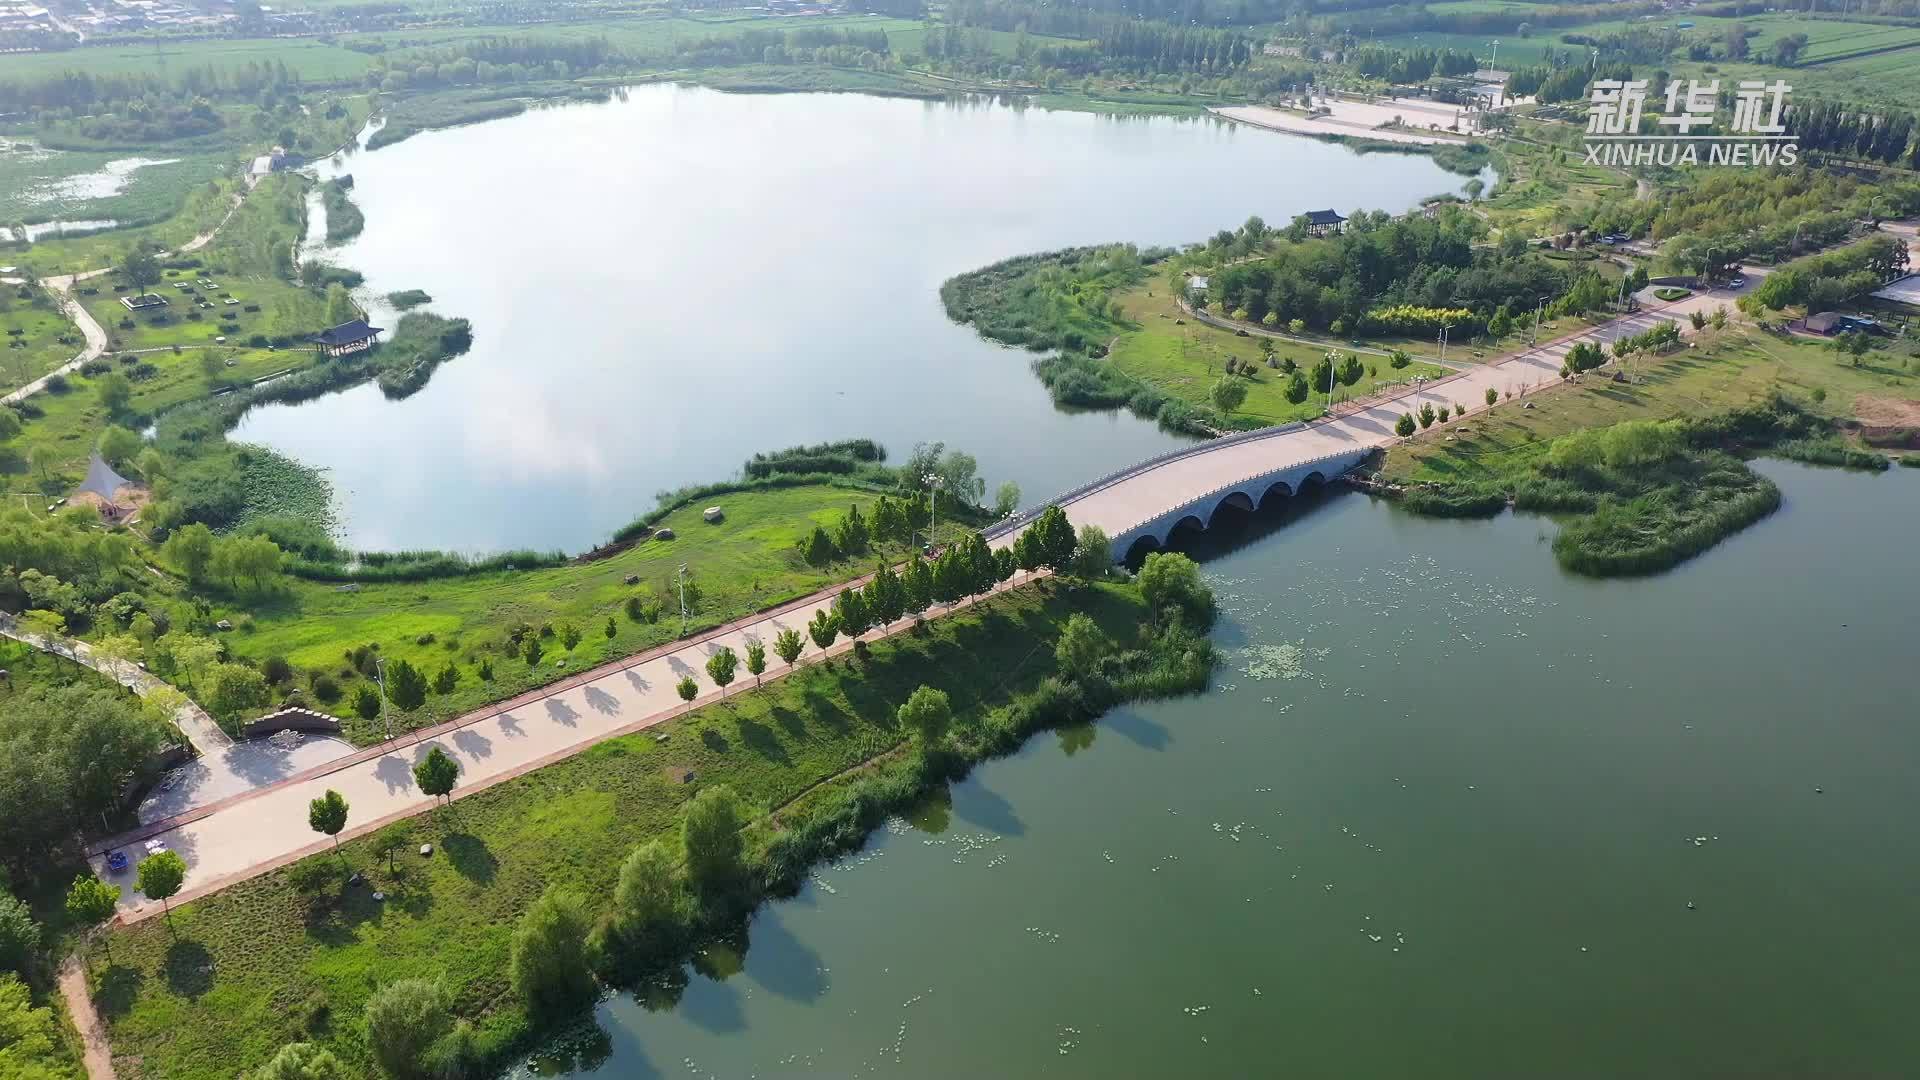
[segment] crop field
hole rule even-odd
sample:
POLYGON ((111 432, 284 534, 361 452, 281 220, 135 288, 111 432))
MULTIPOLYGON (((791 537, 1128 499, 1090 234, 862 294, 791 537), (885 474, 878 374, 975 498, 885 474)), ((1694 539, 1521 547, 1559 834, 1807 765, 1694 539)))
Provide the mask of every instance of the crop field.
POLYGON ((244 40, 159 41, 140 45, 89 46, 70 51, 8 55, 2 79, 40 78, 79 69, 96 74, 138 73, 172 75, 184 69, 210 66, 227 71, 252 64, 273 65, 284 63, 290 72, 309 82, 354 81, 370 67, 370 56, 312 39, 244 40))

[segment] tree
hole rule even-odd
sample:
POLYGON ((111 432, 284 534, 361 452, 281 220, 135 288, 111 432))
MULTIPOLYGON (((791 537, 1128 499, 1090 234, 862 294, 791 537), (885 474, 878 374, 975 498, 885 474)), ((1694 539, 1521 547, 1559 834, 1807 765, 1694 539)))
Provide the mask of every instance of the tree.
POLYGON ((1431 427, 1436 417, 1435 411, 1431 403, 1423 403, 1418 415, 1419 423, 1422 429, 1431 427))
POLYGON ((793 666, 804 648, 804 641, 800 633, 789 626, 780 630, 774 639, 773 648, 776 655, 788 666, 793 666))
POLYGON ((435 693, 442 695, 450 693, 457 688, 459 680, 459 671, 450 661, 435 677, 433 681, 433 688, 435 693))
POLYGON ((1248 391, 1245 381, 1231 375, 1222 375, 1214 382, 1209 391, 1209 397, 1215 407, 1223 413, 1232 413, 1245 401, 1248 391))
POLYGON ((117 371, 108 371, 95 379, 95 387, 98 400, 110 416, 121 416, 131 401, 133 387, 131 381, 124 375, 117 371))
POLYGON ((816 611, 808 625, 808 634, 817 650, 824 652, 832 645, 839 631, 839 622, 832 612, 823 609, 816 611))
POLYGON ((175 529, 162 547, 162 556, 185 574, 189 582, 197 584, 203 582, 212 563, 215 538, 207 525, 195 522, 175 529))
POLYGON ((570 622, 562 625, 559 635, 564 648, 570 652, 579 644, 583 637, 582 633, 575 624, 570 622))
POLYGON ((1082 613, 1073 613, 1064 624, 1055 649, 1056 661, 1061 670, 1077 680, 1083 680, 1094 671, 1100 659, 1111 651, 1111 643, 1107 636, 1092 619, 1082 613))
POLYGON ((249 1080, 348 1080, 350 1074, 342 1063, 328 1050, 311 1043, 297 1042, 283 1046, 268 1063, 249 1075, 249 1080))
POLYGON ((872 626, 872 615, 860 590, 848 588, 837 595, 833 607, 835 621, 841 632, 851 639, 856 639, 872 626))
POLYGON ((766 668, 766 646, 757 639, 746 642, 745 650, 745 666, 747 670, 756 680, 756 686, 760 685, 762 675, 766 668))
POLYGON ((381 988, 370 997, 365 1008, 368 1040, 376 1060, 389 1075, 400 1080, 424 1080, 427 1074, 430 1050, 454 1028, 451 995, 440 980, 402 979, 381 988))
POLYGON ((1305 402, 1310 392, 1307 376, 1296 370, 1290 376, 1286 384, 1284 393, 1287 401, 1293 404, 1300 404, 1305 402))
POLYGON ((1395 428, 1396 434, 1403 438, 1410 437, 1414 434, 1417 426, 1412 414, 1404 414, 1396 421, 1395 428))
POLYGON ((374 688, 363 685, 356 690, 353 706, 355 712, 362 720, 370 722, 377 718, 381 711, 381 700, 374 688))
MULTIPOLYGON (((109 424, 101 434, 98 445, 100 456, 111 464, 124 466, 138 454, 144 444, 140 436, 127 428, 109 424)), ((0 410, 6 412, 11 416, 11 410, 0 410)))
POLYGON ((183 885, 187 869, 184 859, 176 851, 164 850, 147 857, 138 864, 136 875, 136 888, 150 899, 159 899, 163 904, 163 912, 170 928, 170 899, 178 893, 183 885))
POLYGON ((738 663, 738 656, 731 647, 723 646, 710 655, 705 664, 705 668, 710 678, 722 691, 724 697, 727 686, 734 680, 738 663))
POLYGON ((882 564, 866 589, 868 604, 876 623, 883 627, 900 619, 905 612, 907 603, 907 591, 905 583, 888 565, 882 564))
POLYGON ((213 560, 215 572, 237 585, 242 578, 248 579, 256 591, 262 589, 269 578, 278 572, 282 558, 282 552, 273 540, 263 535, 250 536, 231 536, 220 539, 214 545, 213 560))
POLYGON ((460 769, 459 764, 436 743, 430 749, 428 753, 413 769, 413 776, 422 792, 438 799, 444 797, 450 802, 450 795, 457 782, 460 769))
POLYGON ((681 887, 677 862, 664 843, 657 839, 636 847, 622 864, 614 897, 613 921, 617 933, 629 943, 639 942, 655 934, 676 917, 681 887))
POLYGON ((92 873, 85 873, 76 877, 65 898, 65 913, 69 924, 80 927, 89 938, 104 924, 114 917, 120 897, 119 889, 103 881, 92 873))
POLYGON ((949 697, 944 691, 922 685, 895 711, 901 726, 913 734, 925 754, 936 752, 944 740, 951 720, 952 712, 949 697))
POLYGON ((18 436, 22 428, 19 415, 9 408, 0 408, 0 442, 6 442, 18 436))
POLYGON ((1339 366, 1337 373, 1338 380, 1342 385, 1351 386, 1355 385, 1365 375, 1365 369, 1356 354, 1349 354, 1339 366))
POLYGON ((358 312, 347 289, 341 283, 335 282, 328 285, 325 292, 325 320, 330 325, 337 325, 351 321, 358 317, 358 312))
POLYGON ((208 672, 204 681, 207 687, 205 705, 217 715, 230 720, 238 718, 247 711, 265 706, 271 701, 271 693, 264 676, 257 669, 236 663, 215 664, 208 672))
POLYGON ((388 858, 390 874, 398 874, 394 859, 397 853, 411 848, 415 838, 411 822, 403 819, 392 823, 382 828, 374 837, 373 844, 375 854, 388 858))
POLYGON ((1057 572, 1063 572, 1071 566, 1078 540, 1064 511, 1059 506, 1049 506, 1041 513, 1029 530, 1035 535, 1042 564, 1057 572))
POLYGON ((823 527, 817 525, 800 546, 801 554, 804 561, 812 566, 818 567, 827 565, 838 559, 838 554, 830 537, 823 527))
POLYGON ((921 615, 932 605, 934 586, 932 568, 917 551, 913 556, 902 579, 903 589, 902 614, 921 615))
POLYGON ((211 387, 221 382, 225 364, 212 348, 203 348, 198 355, 198 365, 203 377, 211 387))
POLYGON ((409 711, 419 708, 426 700, 428 687, 425 676, 406 659, 397 659, 390 664, 385 675, 386 691, 389 698, 398 708, 409 711))
POLYGON ((12 1080, 63 1080, 76 1074, 63 1067, 57 1070, 51 1063, 66 1060, 65 1048, 60 1042, 62 1035, 50 1009, 33 1007, 31 991, 24 982, 10 974, 0 974, 0 1073, 12 1080))
POLYGON ((1079 532, 1072 568, 1073 575, 1089 581, 1104 577, 1112 564, 1111 543, 1105 532, 1096 525, 1083 525, 1079 532))
POLYGON ((676 691, 681 700, 689 706, 698 695, 699 689, 697 682, 690 676, 683 676, 676 685, 676 691))
POLYGON ((1197 565, 1188 556, 1175 552, 1155 552, 1148 555, 1138 576, 1138 582, 1145 598, 1156 617, 1170 609, 1175 611, 1196 627, 1203 627, 1212 619, 1214 600, 1211 590, 1201 579, 1197 565))
POLYGON ((1488 387, 1484 394, 1484 399, 1486 406, 1490 409, 1498 403, 1499 399, 1499 392, 1494 388, 1488 387))
POLYGON ((744 869, 742 854, 744 847, 742 832, 746 819, 744 806, 731 788, 723 784, 704 789, 688 805, 682 825, 682 838, 690 882, 703 899, 710 900, 728 891, 740 880, 744 869))
POLYGON ((603 628, 603 635, 610 644, 617 635, 618 631, 616 620, 610 616, 607 619, 603 628))
POLYGON ((338 836, 347 823, 349 806, 345 798, 333 789, 327 789, 322 796, 311 800, 309 808, 309 825, 312 830, 327 835, 333 839, 338 853, 339 849, 338 836))
POLYGON ((16 971, 24 975, 28 972, 41 941, 41 929, 32 917, 27 905, 4 891, 0 891, 0 972, 16 971))
POLYGON ((534 633, 528 633, 523 638, 521 644, 522 655, 529 667, 535 666, 540 662, 543 651, 543 645, 538 634, 534 633))
POLYGON ((870 533, 864 517, 860 512, 858 505, 852 505, 838 524, 833 540, 840 553, 851 556, 859 554, 868 548, 870 541, 870 533))
POLYGON ((586 943, 592 921, 583 901, 575 892, 551 886, 519 920, 512 937, 509 970, 511 984, 535 1015, 558 1016, 590 1004, 596 991, 586 943))
POLYGON ((143 293, 161 280, 162 269, 157 258, 152 253, 132 248, 123 256, 119 274, 135 295, 143 293))
MULTIPOLYGON (((1017 483, 1007 480, 999 486, 996 493, 995 510, 997 517, 1005 518, 1015 512, 1019 507, 1021 491, 1017 483)), ((4 440, 5 436, 0 434, 0 440, 4 440)))

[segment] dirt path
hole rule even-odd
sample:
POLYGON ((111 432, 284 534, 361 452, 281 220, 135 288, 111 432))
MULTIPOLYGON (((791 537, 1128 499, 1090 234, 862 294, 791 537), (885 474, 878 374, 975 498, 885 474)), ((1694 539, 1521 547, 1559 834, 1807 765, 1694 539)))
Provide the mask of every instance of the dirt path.
POLYGON ((115 1080, 111 1052, 105 1029, 94 1006, 85 969, 78 957, 69 957, 59 972, 58 984, 67 1012, 83 1043, 83 1063, 90 1080, 115 1080))

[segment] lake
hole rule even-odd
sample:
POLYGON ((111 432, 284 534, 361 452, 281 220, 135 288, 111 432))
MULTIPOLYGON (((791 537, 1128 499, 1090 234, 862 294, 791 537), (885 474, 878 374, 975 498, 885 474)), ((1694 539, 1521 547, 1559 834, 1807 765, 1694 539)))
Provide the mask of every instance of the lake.
POLYGON ((670 1010, 614 998, 598 1015, 611 1040, 596 1076, 1330 1076, 1525 1077, 1905 1075, 1920 1051, 1912 1016, 1917 964, 1906 946, 1920 929, 1912 679, 1889 657, 1908 648, 1920 591, 1909 538, 1920 530, 1920 474, 1847 474, 1762 462, 1785 492, 1784 510, 1672 574, 1596 584, 1557 571, 1544 519, 1510 516, 1472 523, 1415 519, 1357 494, 1337 495, 1207 536, 1196 549, 1224 607, 1214 636, 1227 659, 1205 695, 1116 711, 1091 728, 1044 736, 953 789, 949 804, 892 824, 855 857, 822 869, 798 898, 762 909, 744 956, 716 949, 670 1010))
POLYGON ((1420 156, 1357 154, 1339 146, 1209 119, 1121 118, 977 102, 927 102, 846 95, 747 96, 656 84, 609 103, 539 109, 517 117, 425 135, 326 164, 324 172, 351 172, 367 230, 327 258, 366 274, 368 296, 419 287, 436 298, 431 310, 472 319, 476 345, 405 402, 388 401, 371 384, 305 404, 256 409, 234 433, 330 471, 347 540, 358 549, 586 549, 652 506, 659 491, 728 478, 752 452, 857 435, 881 440, 899 461, 920 440, 974 453, 990 489, 1012 478, 1034 502, 1172 446, 1175 438, 1130 415, 1056 411, 1020 352, 992 345, 946 319, 937 291, 947 277, 1020 253, 1114 240, 1161 246, 1197 241, 1257 214, 1276 224, 1312 208, 1403 210, 1465 182, 1420 156))

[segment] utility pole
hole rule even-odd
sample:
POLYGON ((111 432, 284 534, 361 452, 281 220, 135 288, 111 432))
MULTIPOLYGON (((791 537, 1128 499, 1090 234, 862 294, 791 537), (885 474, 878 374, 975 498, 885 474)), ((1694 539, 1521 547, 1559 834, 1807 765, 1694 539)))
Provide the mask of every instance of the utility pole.
POLYGON ((677 577, 680 607, 682 618, 682 637, 686 634, 689 614, 685 594, 684 577, 687 567, 683 564, 679 564, 677 571, 677 577))
POLYGON ((385 657, 376 658, 376 682, 379 689, 381 700, 381 717, 385 731, 385 740, 391 742, 393 737, 387 711, 387 695, 384 684, 384 673, 385 657))
POLYGON ((1530 340, 1530 348, 1537 347, 1537 337, 1546 296, 1542 296, 1537 300, 1536 311, 1536 320, 1530 340))

